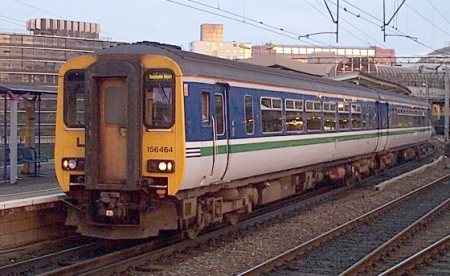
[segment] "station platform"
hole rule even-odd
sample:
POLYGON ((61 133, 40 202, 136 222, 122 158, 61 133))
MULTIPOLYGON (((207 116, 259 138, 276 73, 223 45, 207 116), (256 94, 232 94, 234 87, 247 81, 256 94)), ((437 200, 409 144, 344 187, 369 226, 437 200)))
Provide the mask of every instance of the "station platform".
MULTIPOLYGON (((18 174, 18 178, 16 183, 12 184, 7 180, 0 181, 0 210, 30 206, 58 201, 60 197, 65 195, 58 186, 54 170, 54 164, 53 161, 50 162, 41 163, 40 176, 18 174)), ((18 172, 22 171, 19 165, 18 172)))

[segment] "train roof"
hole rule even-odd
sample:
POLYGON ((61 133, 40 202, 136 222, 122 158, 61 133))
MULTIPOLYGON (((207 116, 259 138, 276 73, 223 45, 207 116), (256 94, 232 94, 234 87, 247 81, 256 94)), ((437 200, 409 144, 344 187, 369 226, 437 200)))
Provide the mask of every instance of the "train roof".
POLYGON ((427 104, 421 99, 410 96, 397 94, 392 92, 374 89, 354 84, 342 82, 306 74, 256 65, 238 61, 224 59, 181 50, 181 48, 176 46, 151 42, 140 42, 140 43, 120 45, 98 51, 94 54, 100 55, 107 54, 135 54, 139 55, 150 54, 166 56, 177 62, 183 74, 187 76, 206 77, 262 84, 321 92, 326 93, 344 95, 351 97, 357 97, 371 98, 377 100, 401 102, 406 104, 417 105, 427 104))

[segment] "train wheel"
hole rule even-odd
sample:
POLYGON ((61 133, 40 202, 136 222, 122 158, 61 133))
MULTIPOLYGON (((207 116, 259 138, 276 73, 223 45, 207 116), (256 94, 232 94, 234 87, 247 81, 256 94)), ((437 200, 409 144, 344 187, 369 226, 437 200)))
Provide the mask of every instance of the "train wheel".
POLYGON ((231 213, 233 214, 228 214, 227 217, 228 222, 232 225, 233 225, 233 226, 237 224, 239 220, 239 214, 235 213, 231 213))
POLYGON ((192 228, 185 231, 185 237, 187 237, 187 238, 192 240, 196 238, 198 235, 200 231, 195 228, 196 229, 192 228))

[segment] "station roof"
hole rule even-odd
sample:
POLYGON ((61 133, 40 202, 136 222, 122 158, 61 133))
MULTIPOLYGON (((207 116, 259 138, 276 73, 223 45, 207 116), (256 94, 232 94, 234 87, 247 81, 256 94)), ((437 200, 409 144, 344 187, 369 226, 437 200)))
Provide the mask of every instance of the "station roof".
POLYGON ((342 74, 335 76, 329 78, 331 79, 341 81, 358 84, 366 87, 373 88, 405 95, 411 95, 411 90, 404 86, 397 83, 392 82, 373 76, 375 75, 359 72, 351 72, 349 73, 342 74))
POLYGON ((333 64, 310 64, 302 63, 293 59, 290 57, 283 54, 270 54, 266 55, 255 56, 249 59, 244 59, 239 61, 267 67, 278 68, 285 70, 293 71, 316 76, 325 77, 329 76, 330 72, 336 66, 333 64))
POLYGON ((26 95, 40 95, 44 94, 55 95, 57 94, 57 89, 55 88, 41 88, 21 87, 13 86, 7 85, 9 86, 4 86, 0 85, 0 94, 8 94, 12 97, 18 97, 26 95))

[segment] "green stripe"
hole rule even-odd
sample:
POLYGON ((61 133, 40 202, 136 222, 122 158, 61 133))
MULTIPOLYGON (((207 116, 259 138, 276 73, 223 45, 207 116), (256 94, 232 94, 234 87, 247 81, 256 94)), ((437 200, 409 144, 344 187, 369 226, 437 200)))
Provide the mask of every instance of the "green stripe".
MULTIPOLYGON (((282 141, 275 141, 261 142, 246 144, 231 145, 230 149, 230 153, 235 153, 255 151, 284 148, 303 146, 309 145, 322 144, 365 139, 375 138, 379 136, 379 133, 372 133, 368 134, 355 134, 343 136, 338 136, 314 138, 310 138, 294 140, 282 141)), ((411 134, 417 132, 425 132, 429 131, 428 127, 427 129, 411 130, 405 130, 385 132, 381 133, 381 136, 387 136, 404 135, 411 134)), ((209 156, 213 154, 213 147, 202 147, 201 150, 201 156, 209 156)), ((223 154, 227 153, 227 145, 219 145, 218 148, 219 154, 223 154)))

